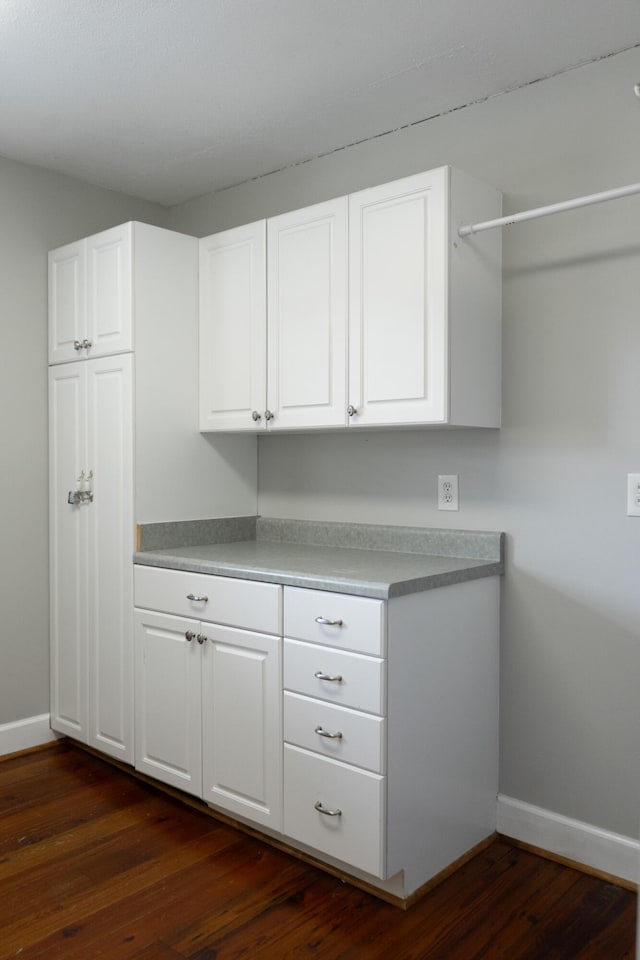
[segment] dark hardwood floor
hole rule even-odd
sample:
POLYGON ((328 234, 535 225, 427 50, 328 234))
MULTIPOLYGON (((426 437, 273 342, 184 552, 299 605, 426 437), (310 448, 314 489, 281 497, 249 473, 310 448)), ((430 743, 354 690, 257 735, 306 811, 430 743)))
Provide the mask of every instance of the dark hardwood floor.
POLYGON ((27 960, 240 960, 278 960, 312 958, 339 960, 616 960, 634 957, 636 897, 633 893, 519 849, 500 838, 406 912, 381 901, 181 803, 66 742, 53 748, 0 761, 0 958, 27 960))

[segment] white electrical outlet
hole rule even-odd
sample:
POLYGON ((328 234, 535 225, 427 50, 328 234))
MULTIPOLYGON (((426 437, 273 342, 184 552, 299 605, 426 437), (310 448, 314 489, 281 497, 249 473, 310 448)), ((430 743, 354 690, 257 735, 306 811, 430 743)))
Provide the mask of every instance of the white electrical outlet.
POLYGON ((627 516, 640 516, 640 473, 630 474, 627 475, 627 516))
POLYGON ((458 475, 438 475, 438 510, 453 510, 457 511, 459 507, 458 475))

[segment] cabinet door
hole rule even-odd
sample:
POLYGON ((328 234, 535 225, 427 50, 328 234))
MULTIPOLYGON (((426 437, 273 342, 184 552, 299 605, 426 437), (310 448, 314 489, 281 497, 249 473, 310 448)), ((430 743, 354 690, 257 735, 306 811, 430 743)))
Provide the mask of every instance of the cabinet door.
POLYGON ((91 343, 86 355, 93 357, 125 352, 133 349, 132 320, 132 223, 127 223, 90 237, 86 241, 86 336, 91 343))
POLYGON ((203 755, 204 799, 211 804, 277 830, 281 829, 282 742, 280 660, 281 642, 279 638, 203 623, 203 630, 208 639, 203 651, 203 755))
POLYGON ((133 491, 132 354, 90 360, 86 365, 87 465, 94 475, 91 482, 94 500, 85 506, 89 529, 89 633, 90 709, 89 741, 92 746, 123 761, 133 762, 133 573, 131 557, 134 550, 133 491))
POLYGON ((201 431, 224 430, 265 430, 266 386, 266 253, 265 224, 263 220, 205 238, 200 241, 200 427, 201 431))
POLYGON ((48 256, 49 269, 48 276, 48 320, 49 364, 83 359, 86 354, 73 345, 80 343, 86 336, 85 297, 85 241, 79 241, 51 251, 48 256))
POLYGON ((199 626, 198 622, 151 612, 135 610, 135 715, 136 719, 135 766, 137 770, 189 793, 201 796, 202 787, 201 736, 201 648, 195 639, 199 626))
POLYGON ((347 198, 343 197, 270 219, 268 226, 268 407, 274 417, 269 423, 269 429, 344 426, 346 421, 347 277, 347 198))
POLYGON ((49 372, 50 453, 49 463, 50 562, 51 720, 52 729, 87 743, 88 660, 87 655, 88 615, 88 503, 68 504, 68 493, 77 489, 80 472, 87 469, 86 454, 86 364, 72 363, 52 367, 49 372))
POLYGON ((445 422, 448 414, 446 365, 448 352, 447 309, 447 252, 448 168, 442 168, 357 193, 349 197, 350 290, 349 403, 356 411, 349 419, 350 426, 445 422))

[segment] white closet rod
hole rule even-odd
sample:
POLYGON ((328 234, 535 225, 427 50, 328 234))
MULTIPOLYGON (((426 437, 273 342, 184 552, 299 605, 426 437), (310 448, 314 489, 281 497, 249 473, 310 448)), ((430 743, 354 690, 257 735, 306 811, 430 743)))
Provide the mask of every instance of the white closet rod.
POLYGON ((593 204, 640 193, 640 183, 630 184, 630 185, 602 192, 525 211, 505 217, 483 222, 461 226, 458 231, 458 235, 464 238, 479 232, 492 229, 575 209, 593 204))

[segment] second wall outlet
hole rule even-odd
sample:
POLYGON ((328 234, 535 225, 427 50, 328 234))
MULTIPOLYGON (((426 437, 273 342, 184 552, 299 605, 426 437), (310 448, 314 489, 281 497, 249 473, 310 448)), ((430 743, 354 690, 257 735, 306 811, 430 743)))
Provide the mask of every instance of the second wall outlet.
POLYGON ((459 492, 458 475, 438 475, 438 510, 459 510, 459 492))

